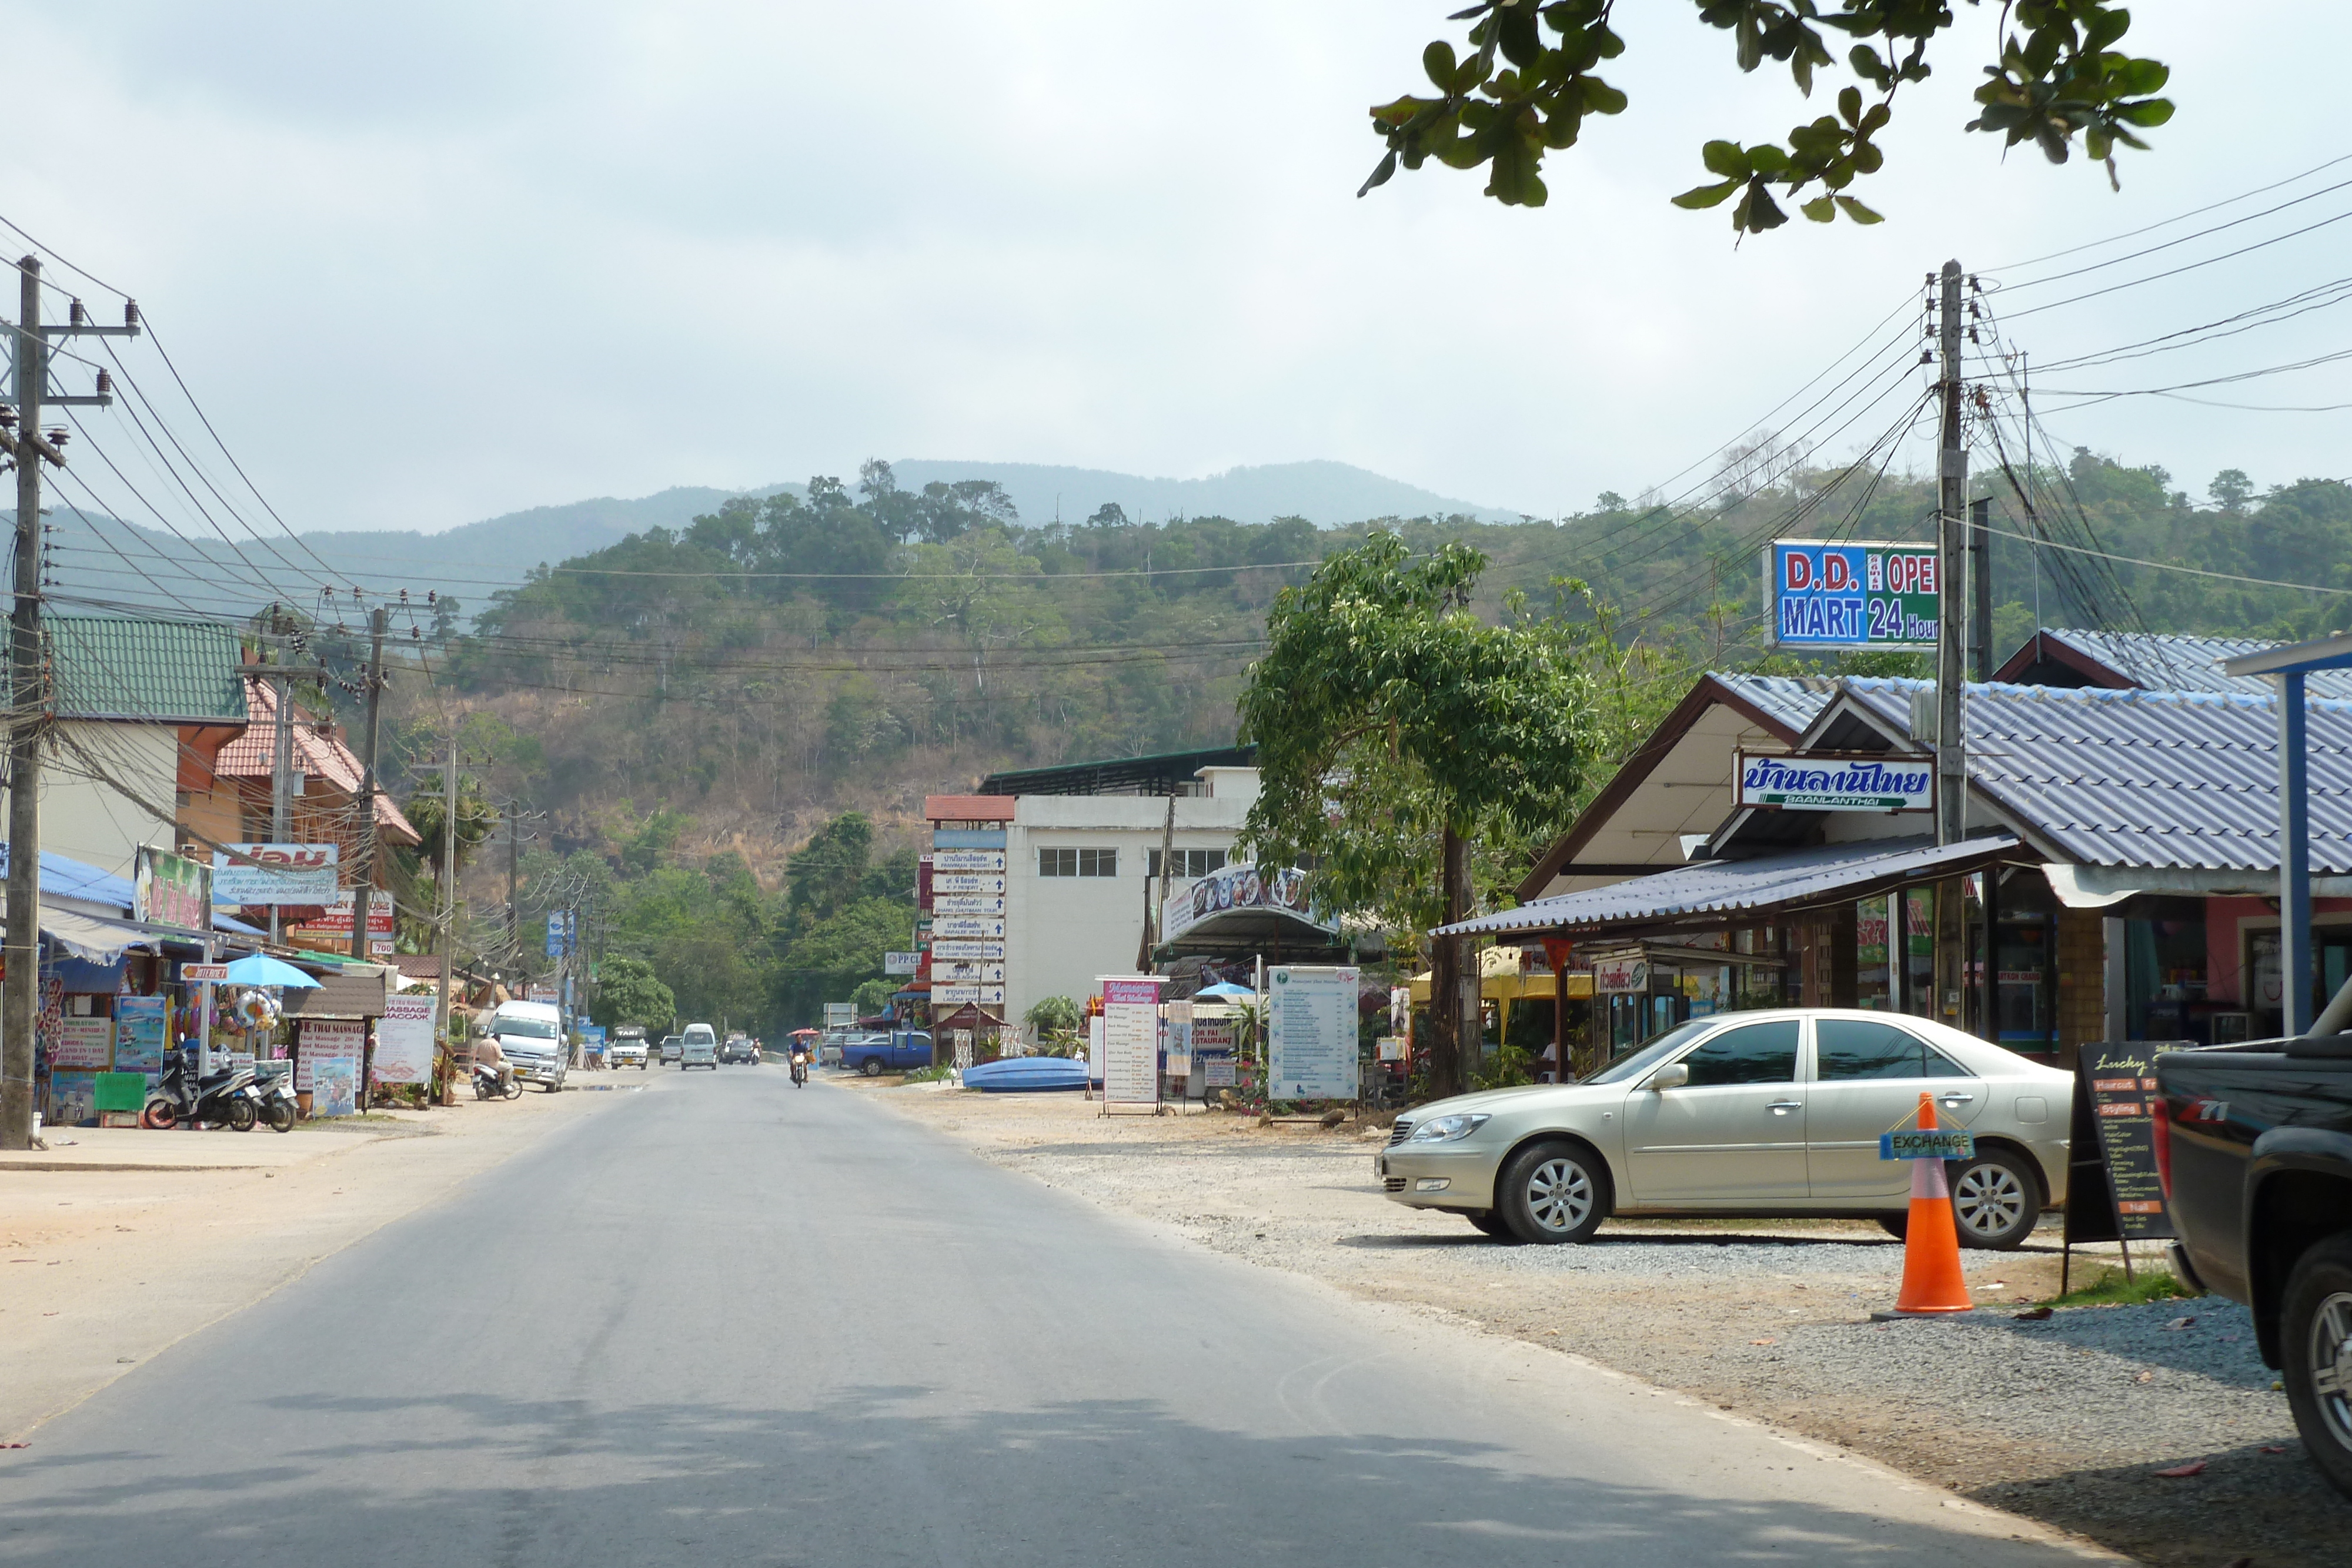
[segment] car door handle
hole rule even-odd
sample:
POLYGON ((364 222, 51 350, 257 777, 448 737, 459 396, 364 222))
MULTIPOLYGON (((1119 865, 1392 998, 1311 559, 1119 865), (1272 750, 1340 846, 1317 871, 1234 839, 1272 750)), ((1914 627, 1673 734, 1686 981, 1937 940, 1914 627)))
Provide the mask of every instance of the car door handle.
POLYGON ((1975 1098, 1973 1094, 1959 1092, 1946 1092, 1937 1096, 1939 1103, 1948 1106, 1971 1103, 1975 1098))
POLYGON ((1796 1101, 1785 1101, 1768 1103, 1767 1108, 1777 1115, 1787 1112, 1803 1108, 1803 1103, 1796 1101))

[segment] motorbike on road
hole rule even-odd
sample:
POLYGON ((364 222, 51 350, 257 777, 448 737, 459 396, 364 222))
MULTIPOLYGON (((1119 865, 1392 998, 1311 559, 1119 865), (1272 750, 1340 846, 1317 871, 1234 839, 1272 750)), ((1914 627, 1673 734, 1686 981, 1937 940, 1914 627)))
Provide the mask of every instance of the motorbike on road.
POLYGON ((226 1125, 237 1131, 250 1131, 260 1119, 260 1104, 254 1090, 255 1075, 249 1068, 224 1068, 211 1074, 198 1076, 184 1051, 165 1051, 164 1065, 155 1091, 150 1094, 141 1116, 142 1125, 155 1129, 170 1129, 183 1120, 226 1125))
POLYGON ((499 1098, 518 1099, 522 1095, 522 1083, 505 1067, 477 1062, 472 1069, 477 1099, 484 1101, 499 1098))
POLYGON ((791 1059, 790 1071, 792 1082, 796 1088, 804 1085, 808 1077, 808 1066, 807 1058, 803 1055, 796 1053, 791 1059))

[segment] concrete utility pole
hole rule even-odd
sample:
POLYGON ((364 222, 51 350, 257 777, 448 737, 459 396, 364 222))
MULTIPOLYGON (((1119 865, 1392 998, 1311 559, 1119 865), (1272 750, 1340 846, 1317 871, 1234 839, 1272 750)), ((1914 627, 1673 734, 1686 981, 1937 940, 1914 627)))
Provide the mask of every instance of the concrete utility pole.
POLYGON ((437 945, 440 950, 440 982, 436 1002, 436 1055, 448 1038, 453 973, 454 925, 457 907, 456 873, 457 753, 454 732, 445 763, 444 782, 443 841, 436 915, 437 945))
POLYGON ((1937 841, 1939 846, 1958 843, 1965 836, 1967 790, 1962 686, 1964 680, 1966 488, 1968 459, 1961 431, 1963 369, 1961 316, 1962 271, 1957 260, 1948 260, 1941 268, 1939 321, 1940 402, 1939 578, 1937 759, 1937 841))
POLYGON ((381 695, 385 684, 383 650, 388 612, 380 606, 371 612, 371 655, 366 673, 367 693, 361 809, 360 865, 354 897, 354 923, 351 951, 355 957, 369 957, 368 925, 376 865, 377 827, 374 807, 377 779, 377 758, 381 695))
POLYGON ((1969 570, 1973 609, 1970 624, 1974 679, 1979 682, 1990 682, 1997 666, 1993 635, 1990 515, 1990 497, 1971 501, 1969 548, 1969 570))
POLYGON ((0 453, 14 462, 17 481, 12 616, 8 666, 10 696, 8 859, 5 890, 6 936, 0 951, 5 979, 0 981, 0 1149, 21 1150, 31 1147, 34 1105, 35 1027, 38 1008, 40 750, 48 725, 40 614, 42 581, 41 464, 63 467, 63 430, 44 434, 39 427, 45 406, 111 406, 110 380, 100 371, 95 394, 61 394, 48 387, 49 338, 89 334, 133 337, 139 330, 136 303, 126 302, 124 325, 107 329, 91 324, 77 298, 65 324, 44 325, 41 317, 40 260, 29 255, 20 259, 20 316, 12 335, 13 419, 0 419, 0 453))

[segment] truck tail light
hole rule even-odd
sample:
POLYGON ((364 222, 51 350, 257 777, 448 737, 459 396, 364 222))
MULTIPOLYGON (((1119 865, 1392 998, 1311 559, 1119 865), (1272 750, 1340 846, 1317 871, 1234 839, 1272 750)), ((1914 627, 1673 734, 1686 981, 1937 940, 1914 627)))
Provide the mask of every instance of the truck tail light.
POLYGON ((2151 1098, 2151 1138, 2160 1188, 2168 1206, 2172 1197, 2171 1118, 2168 1098, 2159 1092, 2151 1098))

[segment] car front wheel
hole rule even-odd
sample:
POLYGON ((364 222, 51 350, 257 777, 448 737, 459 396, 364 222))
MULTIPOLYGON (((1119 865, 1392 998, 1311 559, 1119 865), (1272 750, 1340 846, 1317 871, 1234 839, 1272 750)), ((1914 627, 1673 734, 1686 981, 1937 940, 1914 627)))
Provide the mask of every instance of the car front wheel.
POLYGON ((1963 1246, 1986 1249, 2013 1249, 2024 1242, 2041 1215, 2038 1180, 2022 1157, 2001 1148, 1991 1148, 1957 1166, 1950 1181, 1958 1239, 1963 1246))
POLYGON ((1610 1210, 1611 1197, 1606 1173, 1591 1151, 1576 1144, 1561 1141, 1538 1144, 1520 1151, 1505 1165, 1496 1185, 1496 1212, 1518 1239, 1534 1243, 1583 1242, 1591 1236, 1610 1210))

